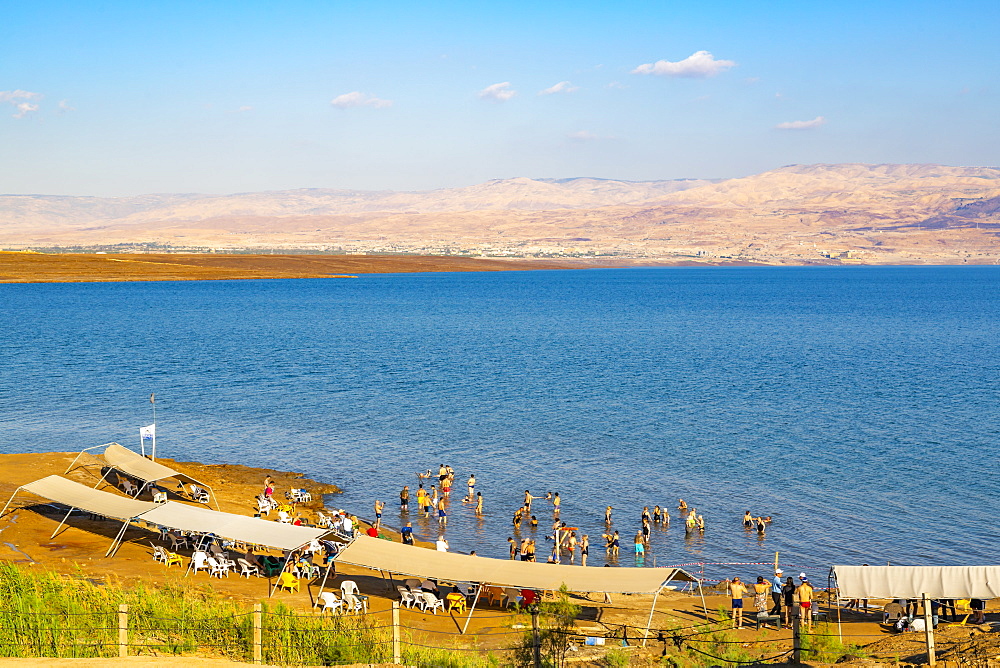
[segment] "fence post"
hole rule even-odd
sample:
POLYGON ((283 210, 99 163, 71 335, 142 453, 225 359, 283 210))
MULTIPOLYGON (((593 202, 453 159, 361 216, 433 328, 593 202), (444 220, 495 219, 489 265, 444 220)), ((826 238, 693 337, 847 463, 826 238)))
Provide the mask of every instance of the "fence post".
POLYGON ((794 664, 801 664, 801 650, 800 627, 800 616, 797 614, 793 614, 792 620, 793 642, 793 649, 792 660, 794 664))
POLYGON ((254 604, 252 619, 253 619, 253 649, 252 651, 254 664, 262 664, 262 604, 258 602, 254 604))
POLYGON ((531 607, 533 642, 532 640, 533 656, 533 664, 534 668, 541 668, 540 644, 539 623, 539 611, 537 605, 532 605, 531 607))
POLYGON ((400 606, 399 601, 393 600, 392 603, 392 641, 393 663, 398 665, 402 663, 401 659, 400 636, 400 606))
POLYGON ((117 617, 118 625, 118 657, 128 657, 128 605, 123 603, 118 605, 118 613, 117 617))
POLYGON ((926 593, 922 594, 923 613, 925 624, 925 639, 928 656, 928 663, 931 668, 934 668, 936 664, 936 658, 934 632, 930 601, 926 593))

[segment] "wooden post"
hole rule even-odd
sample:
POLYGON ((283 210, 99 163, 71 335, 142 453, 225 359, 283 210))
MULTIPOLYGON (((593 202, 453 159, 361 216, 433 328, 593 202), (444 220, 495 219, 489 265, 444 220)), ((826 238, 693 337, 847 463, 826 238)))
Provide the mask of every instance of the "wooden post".
POLYGON ((393 600, 392 603, 392 641, 393 663, 397 665, 401 664, 400 629, 400 606, 399 601, 393 600))
POLYGON ((801 664, 801 650, 800 627, 800 615, 793 615, 792 619, 793 643, 793 647, 792 662, 795 664, 801 664))
POLYGON ((118 657, 128 657, 128 604, 119 604, 117 617, 118 621, 118 646, 119 648, 118 657))
POLYGON ((258 602, 254 605, 252 618, 253 622, 253 664, 262 664, 262 604, 258 602))
POLYGON ((936 659, 933 622, 929 598, 925 592, 922 596, 923 613, 925 625, 925 639, 928 657, 928 665, 932 668, 936 665, 936 659))

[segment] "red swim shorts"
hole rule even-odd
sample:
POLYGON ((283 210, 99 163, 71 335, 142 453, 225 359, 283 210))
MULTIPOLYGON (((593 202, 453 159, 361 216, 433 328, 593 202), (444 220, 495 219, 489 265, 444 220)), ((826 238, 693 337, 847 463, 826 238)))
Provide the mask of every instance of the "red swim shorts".
POLYGON ((805 609, 809 609, 811 606, 811 602, 807 601, 805 602, 800 602, 800 604, 801 608, 805 609))

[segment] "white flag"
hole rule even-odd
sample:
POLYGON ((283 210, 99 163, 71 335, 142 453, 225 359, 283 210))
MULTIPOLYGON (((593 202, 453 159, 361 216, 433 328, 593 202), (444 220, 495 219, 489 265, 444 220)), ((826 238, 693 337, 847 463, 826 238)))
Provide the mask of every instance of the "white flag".
POLYGON ((155 424, 144 427, 140 427, 140 434, 141 440, 153 440, 155 436, 155 424))

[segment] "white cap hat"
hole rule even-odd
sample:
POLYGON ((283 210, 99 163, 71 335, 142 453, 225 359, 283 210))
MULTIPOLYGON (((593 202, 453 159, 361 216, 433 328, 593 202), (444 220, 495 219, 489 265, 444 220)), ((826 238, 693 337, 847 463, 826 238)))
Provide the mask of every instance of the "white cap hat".
POLYGON ((800 579, 805 579, 806 577, 806 575, 803 571, 799 576, 800 579))
POLYGON ((775 572, 776 576, 778 574, 782 574, 783 572, 783 570, 779 568, 776 568, 774 572, 775 572))

